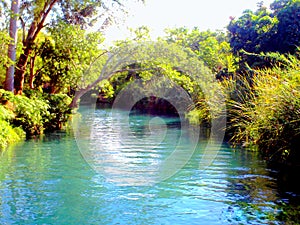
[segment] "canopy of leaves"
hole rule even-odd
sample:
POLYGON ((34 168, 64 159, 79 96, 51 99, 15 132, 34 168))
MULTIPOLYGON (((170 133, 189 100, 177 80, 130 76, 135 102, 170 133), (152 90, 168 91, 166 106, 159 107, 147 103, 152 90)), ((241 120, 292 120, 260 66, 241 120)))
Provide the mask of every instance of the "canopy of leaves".
POLYGON ((100 45, 104 39, 100 32, 96 32, 88 33, 80 28, 79 26, 71 25, 62 22, 49 29, 50 35, 44 42, 42 42, 38 50, 42 63, 41 67, 35 79, 35 84, 40 86, 46 83, 49 83, 50 93, 67 93, 71 87, 74 91, 86 86, 96 78, 100 75, 100 71, 90 70, 91 66, 101 69, 103 65, 101 66, 101 60, 97 57, 102 56, 103 50, 100 49, 100 45), (98 65, 92 65, 96 63, 98 65))
POLYGON ((235 54, 239 54, 243 56, 243 60, 247 62, 251 66, 265 66, 266 62, 260 62, 259 58, 251 56, 246 56, 243 52, 253 53, 270 52, 289 53, 294 54, 300 42, 300 0, 276 0, 271 6, 272 11, 268 11, 266 7, 261 6, 256 12, 249 10, 244 11, 243 15, 237 19, 232 19, 228 27, 231 48, 235 54))
POLYGON ((228 26, 229 33, 230 37, 230 42, 232 49, 234 53, 238 53, 242 49, 248 52, 259 53, 263 51, 271 51, 273 47, 272 38, 275 31, 274 29, 277 23, 277 19, 269 12, 263 7, 256 11, 255 13, 250 10, 246 10, 241 17, 236 20, 232 20, 228 26))
POLYGON ((230 46, 224 33, 220 32, 204 31, 199 31, 199 29, 195 28, 191 31, 187 28, 181 27, 182 28, 168 29, 166 31, 167 35, 164 39, 170 43, 175 43, 180 46, 191 49, 194 53, 198 55, 199 59, 203 61, 212 71, 214 74, 225 68, 227 68, 229 72, 235 71, 235 60, 231 50, 230 46))

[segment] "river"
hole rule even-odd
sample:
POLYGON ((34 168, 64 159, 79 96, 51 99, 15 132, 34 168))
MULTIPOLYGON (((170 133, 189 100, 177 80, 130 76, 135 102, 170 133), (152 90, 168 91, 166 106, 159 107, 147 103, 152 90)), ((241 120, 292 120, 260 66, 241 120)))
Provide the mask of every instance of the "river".
POLYGON ((269 168, 256 152, 230 148, 227 144, 219 145, 217 154, 213 154, 213 160, 208 163, 204 160, 212 160, 204 150, 208 145, 207 138, 199 138, 197 145, 194 145, 194 139, 190 136, 191 131, 186 129, 177 118, 157 117, 142 115, 129 115, 125 112, 106 109, 89 110, 84 108, 81 119, 73 124, 74 132, 69 133, 57 132, 13 146, 2 153, 0 160, 0 224, 171 224, 296 224, 299 219, 299 190, 282 178, 277 170, 269 168), (177 152, 170 162, 169 158, 178 146, 177 152), (132 135, 128 135, 129 130, 132 135))

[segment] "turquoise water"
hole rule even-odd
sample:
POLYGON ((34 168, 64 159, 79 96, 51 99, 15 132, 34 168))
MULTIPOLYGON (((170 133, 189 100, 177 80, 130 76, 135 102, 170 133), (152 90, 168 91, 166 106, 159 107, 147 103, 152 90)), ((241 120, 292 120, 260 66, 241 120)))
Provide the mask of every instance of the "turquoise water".
POLYGON ((290 199, 298 199, 297 193, 281 190, 276 179, 277 171, 268 168, 256 153, 231 149, 224 144, 208 167, 201 169, 200 163, 205 164, 204 149, 208 141, 200 137, 198 145, 194 146, 189 131, 174 118, 161 118, 137 115, 133 115, 126 119, 129 114, 120 111, 113 114, 109 110, 99 109, 94 111, 84 111, 81 121, 74 124, 75 134, 56 133, 37 139, 33 139, 13 147, 2 153, 0 160, 0 224, 281 224, 283 207, 289 204, 290 199), (178 145, 180 157, 174 157, 174 164, 166 166, 172 171, 170 176, 160 177, 161 170, 155 170, 161 166, 178 145), (192 155, 183 155, 181 151, 195 147, 192 155), (128 135, 128 126, 132 136, 128 135), (182 158, 189 158, 182 162, 182 158), (157 137, 161 137, 158 142, 157 137))

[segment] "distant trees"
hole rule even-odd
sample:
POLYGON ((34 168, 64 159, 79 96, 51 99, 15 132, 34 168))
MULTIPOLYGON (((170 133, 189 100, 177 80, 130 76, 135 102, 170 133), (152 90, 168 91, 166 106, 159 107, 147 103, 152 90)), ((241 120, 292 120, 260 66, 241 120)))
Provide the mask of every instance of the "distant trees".
POLYGON ((191 50, 209 67, 214 74, 219 72, 225 68, 231 72, 235 71, 235 60, 225 34, 221 32, 203 31, 199 31, 196 27, 192 30, 182 27, 181 28, 169 29, 165 30, 167 34, 165 38, 167 42, 171 43, 175 43, 191 50))
POLYGON ((259 5, 259 9, 254 12, 250 10, 244 11, 243 15, 237 19, 232 19, 228 27, 230 44, 234 53, 239 55, 242 57, 242 61, 248 63, 249 66, 259 67, 267 65, 267 62, 253 55, 248 55, 244 53, 252 53, 259 54, 263 52, 295 53, 296 49, 300 42, 300 0, 275 0, 270 7, 272 11, 268 11, 266 7, 259 5))

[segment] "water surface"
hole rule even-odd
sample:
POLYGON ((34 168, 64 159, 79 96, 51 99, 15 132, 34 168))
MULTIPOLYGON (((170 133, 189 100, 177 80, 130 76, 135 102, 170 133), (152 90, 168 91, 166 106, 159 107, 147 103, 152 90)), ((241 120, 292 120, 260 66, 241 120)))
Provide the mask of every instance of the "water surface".
MULTIPOLYGON (((199 169, 199 163, 203 158, 203 148, 207 144, 205 139, 201 139, 192 155, 186 164, 169 178, 158 182, 146 182, 154 179, 148 169, 157 168, 172 152, 179 143, 177 139, 181 136, 180 149, 184 150, 191 147, 189 132, 174 118, 155 118, 148 116, 134 115, 127 120, 121 117, 128 114, 119 112, 112 118, 109 110, 100 109, 83 115, 80 135, 67 135, 63 133, 55 133, 39 139, 34 139, 13 147, 2 153, 0 160, 0 224, 281 224, 289 221, 292 225, 294 217, 283 216, 299 208, 297 191, 283 190, 278 184, 276 170, 268 168, 265 162, 256 153, 231 149, 224 143, 211 165, 204 170, 199 169), (125 135, 128 130, 124 121, 129 121, 129 127, 134 136, 125 135), (147 146, 143 145, 142 139, 147 140, 147 146), (158 144, 157 135, 162 137, 158 144), (90 128, 85 130, 83 124, 90 128), (135 181, 140 180, 140 185, 135 181)), ((174 162, 175 167, 183 162, 174 162)), ((158 172, 153 169, 153 176, 158 172)))

